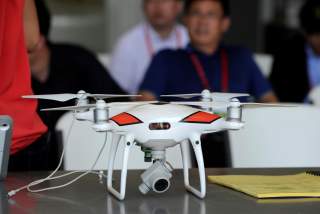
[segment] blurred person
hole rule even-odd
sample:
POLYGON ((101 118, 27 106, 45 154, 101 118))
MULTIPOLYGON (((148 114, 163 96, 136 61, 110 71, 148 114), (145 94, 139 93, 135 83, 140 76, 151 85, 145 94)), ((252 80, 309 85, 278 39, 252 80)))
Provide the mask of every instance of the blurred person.
POLYGON ((224 33, 230 28, 230 16, 229 2, 226 0, 187 0, 185 6, 185 15, 184 20, 188 30, 190 38, 190 43, 185 49, 177 50, 165 50, 156 55, 152 61, 140 89, 143 95, 145 100, 153 100, 158 98, 161 94, 192 93, 198 93, 205 89, 209 89, 216 92, 225 92, 248 93, 254 96, 258 101, 265 102, 276 102, 277 100, 268 82, 263 76, 253 59, 251 52, 244 48, 226 45, 222 41, 224 33))
POLYGON ((177 18, 183 8, 181 0, 143 0, 143 9, 145 17, 145 21, 136 26, 120 38, 113 53, 110 70, 111 74, 124 90, 133 94, 137 92, 145 74, 147 68, 153 56, 161 50, 169 48, 174 49, 184 48, 188 41, 187 33, 184 27, 177 23, 177 18))
MULTIPOLYGON (((29 55, 29 59, 31 67, 32 77, 32 87, 35 94, 77 93, 80 90, 85 90, 86 92, 93 93, 123 94, 124 92, 110 76, 106 70, 93 53, 77 45, 65 44, 59 44, 51 42, 48 38, 50 30, 50 13, 43 0, 36 0, 36 6, 39 20, 41 36, 39 41, 34 51, 29 55)), ((59 159, 58 154, 58 146, 55 137, 55 127, 58 120, 65 112, 45 112, 39 111, 40 116, 48 127, 51 133, 51 137, 50 141, 51 147, 51 167, 55 167, 59 159)), ((57 107, 61 106, 61 103, 44 100, 39 100, 39 110, 43 108, 57 107)), ((74 100, 63 104, 66 105, 74 105, 74 100)))
MULTIPOLYGON (((32 88, 36 94, 76 93, 80 90, 84 90, 90 93, 110 93, 123 94, 124 92, 110 76, 106 70, 93 53, 86 49, 77 45, 51 42, 48 37, 49 35, 51 23, 51 16, 49 11, 43 0, 36 0, 36 5, 39 21, 41 37, 34 51, 29 56, 32 75, 32 88)), ((50 128, 54 128, 57 121, 62 113, 60 112, 53 117, 43 116, 44 120, 50 128)), ((45 108, 62 105, 59 103, 49 101, 39 100, 39 108, 45 108)), ((73 101, 66 104, 74 105, 73 101)))
POLYGON ((0 0, 0 71, 1 75, 0 82, 0 115, 10 115, 13 119, 13 137, 10 149, 9 171, 24 170, 45 170, 47 166, 48 160, 47 154, 48 154, 46 127, 36 113, 37 101, 33 100, 25 100, 20 97, 23 95, 32 94, 30 71, 27 52, 32 53, 37 45, 39 38, 39 31, 36 12, 33 0, 0 0))
MULTIPOLYGON (((225 0, 187 0, 185 6, 185 15, 184 20, 188 30, 190 39, 190 43, 185 49, 177 50, 164 50, 158 53, 153 59, 148 69, 144 80, 140 88, 140 94, 143 95, 142 100, 153 100, 158 99, 161 94, 175 94, 198 93, 205 89, 209 89, 216 92, 225 92, 248 93, 252 95, 258 100, 264 102, 276 102, 277 100, 269 84, 260 71, 253 59, 251 52, 246 49, 240 47, 228 46, 222 42, 223 35, 229 29, 230 23, 230 16, 229 1, 225 0)), ((202 136, 202 143, 205 165, 207 167, 229 167, 231 162, 229 151, 228 136, 227 132, 223 132, 202 136)))
POLYGON ((303 33, 294 35, 289 38, 282 47, 280 47, 276 54, 270 79, 272 85, 280 101, 285 102, 295 102, 299 103, 306 102, 309 92, 314 88, 320 85, 320 0, 307 0, 303 5, 300 11, 299 20, 300 18, 300 23, 303 33))

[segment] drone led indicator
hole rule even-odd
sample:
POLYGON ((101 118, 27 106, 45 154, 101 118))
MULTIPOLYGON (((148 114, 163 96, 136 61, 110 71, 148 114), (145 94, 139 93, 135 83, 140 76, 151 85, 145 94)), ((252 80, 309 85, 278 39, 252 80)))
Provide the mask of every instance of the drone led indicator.
POLYGON ((209 124, 221 118, 219 115, 209 113, 200 111, 190 115, 182 120, 181 122, 192 123, 200 123, 209 124))
POLYGON ((110 120, 114 121, 116 123, 120 126, 122 126, 133 125, 142 123, 143 122, 134 116, 128 113, 124 112, 124 113, 119 114, 111 118, 110 120))

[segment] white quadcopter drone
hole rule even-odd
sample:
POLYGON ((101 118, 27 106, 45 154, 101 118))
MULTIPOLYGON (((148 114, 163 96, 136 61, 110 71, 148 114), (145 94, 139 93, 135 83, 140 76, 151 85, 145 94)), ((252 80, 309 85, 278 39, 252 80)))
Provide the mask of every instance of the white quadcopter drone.
POLYGON ((93 122, 93 129, 98 132, 105 132, 112 133, 112 139, 108 140, 111 145, 108 170, 107 183, 108 191, 121 201, 125 198, 126 189, 127 171, 129 152, 133 145, 140 146, 145 154, 145 160, 153 163, 141 176, 142 182, 138 189, 144 194, 152 190, 158 193, 163 193, 169 189, 172 168, 166 161, 166 149, 180 144, 183 162, 184 181, 185 187, 188 191, 200 198, 204 198, 206 194, 206 180, 204 163, 201 145, 201 135, 211 133, 227 130, 240 130, 244 125, 242 118, 242 109, 246 107, 290 107, 286 105, 249 103, 242 103, 236 98, 249 96, 248 94, 214 93, 206 90, 199 94, 165 95, 161 97, 178 97, 187 99, 199 96, 203 99, 199 102, 120 102, 106 103, 103 99, 107 98, 122 97, 133 97, 138 95, 115 95, 89 94, 81 91, 77 94, 39 95, 24 96, 24 98, 57 100, 62 102, 77 98, 77 105, 75 106, 47 109, 43 109, 46 111, 69 110, 74 111, 74 115, 77 120, 93 122), (200 181, 200 190, 190 185, 189 178, 188 154, 187 149, 188 143, 192 144, 198 166, 200 181), (120 192, 113 187, 112 182, 115 157, 120 143, 125 143, 121 173, 120 192), (120 106, 128 108, 119 114, 109 116, 110 108, 116 108, 120 106), (88 97, 92 97, 97 100, 96 104, 89 104, 88 97))

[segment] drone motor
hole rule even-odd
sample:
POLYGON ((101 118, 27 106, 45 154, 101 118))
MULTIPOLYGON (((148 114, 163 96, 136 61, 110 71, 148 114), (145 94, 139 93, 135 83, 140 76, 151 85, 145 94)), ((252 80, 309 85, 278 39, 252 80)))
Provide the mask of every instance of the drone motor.
POLYGON ((79 106, 84 106, 89 104, 89 101, 88 96, 87 96, 85 91, 79 91, 78 94, 76 101, 76 105, 79 106))
POLYGON ((110 128, 110 124, 108 123, 109 117, 109 113, 107 104, 102 100, 98 100, 96 105, 98 106, 93 110, 93 120, 94 122, 93 129, 98 132, 104 132, 109 130, 110 128))
POLYGON ((241 104, 238 99, 232 99, 228 108, 227 109, 227 119, 225 119, 229 122, 242 122, 242 109, 241 104))

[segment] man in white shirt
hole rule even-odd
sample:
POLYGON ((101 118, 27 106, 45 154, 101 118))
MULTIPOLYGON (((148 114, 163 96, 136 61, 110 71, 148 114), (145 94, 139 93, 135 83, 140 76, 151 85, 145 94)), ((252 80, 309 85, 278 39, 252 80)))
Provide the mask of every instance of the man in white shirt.
POLYGON ((112 58, 110 72, 112 76, 124 90, 132 94, 137 93, 138 89, 144 78, 145 73, 153 56, 162 49, 176 49, 185 47, 188 42, 188 37, 186 29, 181 25, 177 23, 177 18, 182 10, 182 0, 143 0, 143 7, 146 20, 135 27, 121 37, 116 46, 112 58))

